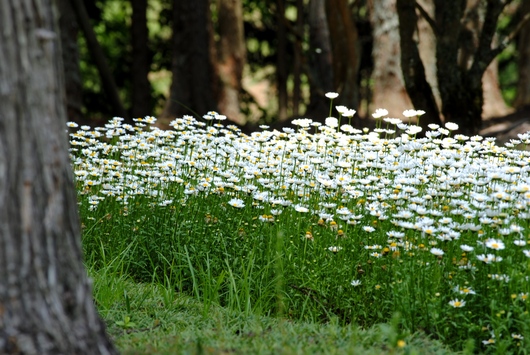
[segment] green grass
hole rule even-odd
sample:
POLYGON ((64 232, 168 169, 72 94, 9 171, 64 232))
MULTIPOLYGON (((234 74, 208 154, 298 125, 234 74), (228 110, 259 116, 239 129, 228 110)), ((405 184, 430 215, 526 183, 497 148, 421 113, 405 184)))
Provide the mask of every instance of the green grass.
MULTIPOLYGON (((393 119, 382 120, 374 132, 356 130, 348 125, 337 126, 341 119, 327 118, 325 126, 299 119, 299 130, 265 131, 244 135, 237 128, 214 123, 224 117, 209 112, 206 125, 188 116, 172 122, 173 130, 162 131, 151 126, 155 118, 138 119, 135 126, 126 125, 116 118, 96 131, 84 126, 71 134, 71 154, 77 181, 87 266, 111 285, 114 278, 130 280, 160 290, 163 310, 171 310, 176 295, 191 297, 206 315, 220 308, 244 322, 249 319, 293 325, 293 333, 303 326, 325 329, 333 324, 347 332, 376 332, 379 324, 389 324, 399 334, 423 334, 458 352, 472 345, 476 351, 488 353, 527 353, 530 348, 530 322, 528 297, 530 290, 530 152, 523 150, 530 142, 528 134, 502 148, 489 139, 451 135, 456 126, 432 127, 425 138, 415 138, 419 128, 393 119)), ((106 292, 104 287, 97 298, 101 309, 112 309, 113 297, 123 297, 126 308, 131 308, 131 291, 106 292)), ((123 314, 112 322, 132 328, 130 321, 148 330, 149 324, 123 314)), ((199 337, 205 345, 211 336, 199 337)))
POLYGON ((93 272, 95 298, 100 312, 107 324, 108 330, 120 351, 124 354, 331 354, 453 354, 439 342, 431 340, 422 333, 410 334, 402 333, 397 326, 397 319, 387 324, 375 325, 365 331, 354 325, 341 326, 335 317, 325 324, 302 322, 281 318, 252 315, 243 315, 215 305, 208 306, 187 295, 179 294, 156 283, 142 284, 133 282, 123 277, 116 277, 103 271, 93 272))

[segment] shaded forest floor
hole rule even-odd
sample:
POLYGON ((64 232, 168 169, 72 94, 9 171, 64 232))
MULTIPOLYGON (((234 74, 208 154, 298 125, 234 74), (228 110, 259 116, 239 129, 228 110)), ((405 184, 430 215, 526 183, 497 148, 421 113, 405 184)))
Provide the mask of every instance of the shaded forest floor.
POLYGON ((505 116, 491 118, 483 120, 483 126, 480 132, 480 135, 490 137, 496 137, 499 145, 503 144, 511 139, 517 139, 518 135, 530 131, 530 104, 521 109, 505 116))

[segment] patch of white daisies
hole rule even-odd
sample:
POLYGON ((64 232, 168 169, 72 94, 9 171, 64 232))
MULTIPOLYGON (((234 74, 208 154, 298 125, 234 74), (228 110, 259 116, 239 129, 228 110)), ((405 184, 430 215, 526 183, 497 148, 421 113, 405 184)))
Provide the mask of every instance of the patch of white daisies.
MULTIPOLYGON (((68 127, 76 130, 70 134, 71 156, 77 181, 92 210, 108 198, 127 206, 130 200, 140 196, 161 207, 184 202, 191 196, 225 195, 227 204, 237 208, 252 208, 263 223, 275 222, 275 217, 290 209, 302 214, 315 214, 321 222, 338 224, 337 228, 355 227, 372 234, 377 228, 362 222, 370 219, 387 220, 394 226, 386 232, 390 250, 423 249, 442 259, 444 252, 440 245, 459 240, 464 233, 476 234, 476 245, 459 244, 463 253, 475 253, 474 258, 459 267, 474 270, 476 262, 488 264, 502 262, 503 258, 498 253, 509 246, 525 257, 530 257, 529 243, 530 169, 530 152, 524 149, 530 142, 530 133, 523 134, 503 147, 495 145, 494 139, 477 136, 451 135, 459 126, 447 122, 444 127, 429 125, 430 130, 421 138, 416 138, 422 127, 405 123, 400 119, 387 117, 388 111, 379 109, 373 115, 379 122, 379 128, 372 131, 355 129, 349 124, 339 124, 342 118, 350 119, 356 112, 338 105, 339 118, 327 117, 324 124, 305 118, 292 121, 299 129, 268 130, 268 126, 259 126, 264 130, 247 135, 234 126, 220 124, 226 117, 210 111, 201 122, 190 116, 175 119, 170 125, 173 130, 163 130, 156 127, 154 117, 137 118, 134 125, 123 123, 123 119, 115 117, 102 127, 92 128, 69 122, 68 127), (405 235, 413 231, 427 242, 418 245, 405 235)), ((383 245, 370 245, 365 248, 373 250, 372 257, 381 258, 383 245)), ((491 274, 492 279, 508 283, 511 276, 504 274, 491 274)), ((449 303, 456 308, 463 307, 467 302, 456 298, 449 303)), ((420 116, 424 111, 408 110, 403 114, 407 117, 420 116)), ((458 294, 474 294, 471 288, 458 289, 458 294)), ((329 247, 332 252, 339 252, 341 247, 329 247)), ((528 293, 521 293, 518 297, 526 300, 528 293)), ((357 286, 361 283, 355 279, 352 285, 357 286)))

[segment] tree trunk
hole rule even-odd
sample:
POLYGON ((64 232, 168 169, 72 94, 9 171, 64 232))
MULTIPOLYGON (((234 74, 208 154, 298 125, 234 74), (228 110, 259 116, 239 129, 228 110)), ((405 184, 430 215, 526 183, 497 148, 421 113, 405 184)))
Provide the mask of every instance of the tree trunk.
POLYGON ((401 58, 399 28, 399 19, 396 10, 396 0, 370 0, 368 3, 369 9, 370 21, 372 26, 373 46, 372 56, 374 63, 374 68, 372 76, 373 82, 373 91, 372 106, 374 109, 379 108, 384 108, 388 110, 391 117, 401 117, 403 111, 412 108, 412 103, 405 88, 400 58, 401 58))
POLYGON ((484 102, 482 80, 485 71, 500 50, 492 48, 492 42, 495 34, 498 18, 504 6, 500 0, 491 0, 487 2, 484 16, 479 34, 477 34, 476 46, 473 46, 473 32, 465 28, 463 24, 465 11, 467 4, 467 0, 458 0, 450 4, 443 0, 435 0, 437 33, 437 64, 438 80, 442 104, 442 112, 446 121, 457 123, 460 127, 459 131, 467 135, 477 134, 482 125, 482 111, 484 102), (471 61, 468 65, 467 56, 462 54, 466 50, 470 52, 471 61))
POLYGON ((119 95, 118 89, 113 76, 102 49, 98 42, 82 0, 70 0, 73 7, 82 30, 86 39, 88 48, 92 55, 97 67, 101 79, 102 85, 111 103, 116 115, 126 119, 128 119, 127 113, 123 105, 119 95))
MULTIPOLYGON (((475 52, 478 48, 480 32, 483 27, 485 11, 485 3, 479 0, 467 0, 466 10, 462 22, 464 35, 460 44, 459 65, 463 69, 467 70, 471 67, 475 52)), ((498 71, 498 64, 496 60, 493 60, 484 73, 482 78, 483 100, 482 117, 497 117, 506 115, 510 112, 504 100, 499 86, 498 71)))
POLYGON ((399 29, 401 53, 401 64, 406 88, 408 93, 415 108, 423 110, 427 113, 421 117, 420 125, 425 126, 432 123, 441 124, 438 108, 431 87, 426 79, 425 71, 414 36, 418 20, 415 7, 415 0, 397 0, 396 6, 400 24, 399 29))
POLYGON ((333 86, 339 94, 336 103, 347 106, 349 108, 358 109, 359 103, 359 84, 358 75, 361 55, 360 51, 361 49, 358 32, 352 16, 352 12, 349 8, 347 0, 328 0, 326 3, 326 11, 331 43, 333 62, 333 86))
MULTIPOLYGON (((437 76, 436 57, 436 37, 432 27, 427 20, 426 15, 433 19, 435 14, 434 0, 417 0, 418 5, 427 13, 419 17, 417 27, 418 34, 417 32, 418 49, 424 66, 426 81, 430 84, 439 112, 441 111, 441 101, 437 76)), ((418 9, 416 11, 418 14, 418 9)))
POLYGON ((292 97, 293 113, 294 118, 299 116, 299 108, 301 100, 301 79, 302 71, 303 51, 302 44, 304 28, 304 20, 303 16, 304 6, 304 0, 296 0, 297 17, 296 20, 296 36, 294 46, 293 71, 293 95, 292 97))
POLYGON ((83 101, 83 88, 79 64, 80 60, 79 55, 79 48, 77 42, 79 31, 79 26, 76 20, 75 13, 71 5, 70 0, 58 0, 59 12, 59 24, 61 36, 62 55, 65 77, 66 100, 67 114, 68 120, 80 123, 85 120, 82 113, 83 101))
POLYGON ((143 117, 152 113, 151 96, 151 86, 148 77, 150 69, 150 56, 148 46, 148 33, 146 11, 147 13, 147 0, 131 0, 132 10, 131 35, 132 43, 132 57, 133 57, 131 70, 132 92, 131 99, 132 97, 131 114, 134 117, 143 117))
POLYGON ((117 354, 106 334, 104 324, 99 318, 92 299, 90 284, 82 264, 81 234, 77 211, 76 194, 67 150, 68 146, 65 130, 65 94, 62 74, 63 70, 56 19, 56 2, 51 0, 5 0, 0 3, 0 57, 0 103, 2 118, 0 125, 0 194, 1 198, 0 213, 0 354, 117 354))
MULTIPOLYGON (((436 68, 437 82, 441 105, 441 112, 446 122, 453 122, 459 125, 459 132, 468 135, 477 134, 482 125, 482 117, 484 101, 484 91, 486 86, 488 99, 498 103, 493 106, 505 106, 497 89, 495 67, 490 65, 497 55, 505 48, 507 40, 493 47, 499 17, 508 2, 499 0, 480 1, 476 0, 457 0, 449 2, 444 0, 434 0, 434 17, 430 8, 431 2, 427 0, 420 1, 410 0, 397 0, 397 9, 400 21, 402 68, 407 90, 415 106, 423 100, 427 104, 431 103, 432 87, 425 83, 424 62, 418 59, 414 33, 417 22, 416 12, 421 13, 422 17, 433 29, 436 39, 436 68)), ((423 108, 429 114, 429 109, 423 108)))
POLYGON ((217 88, 213 61, 215 57, 211 50, 213 37, 211 20, 208 0, 195 0, 191 1, 173 1, 173 26, 172 81, 169 98, 167 102, 162 116, 172 118, 184 115, 195 115, 199 117, 212 110, 217 110, 217 102, 215 93, 217 88))
POLYGON ((485 71, 482 79, 483 95, 483 101, 484 99, 482 114, 482 119, 504 116, 514 111, 508 107, 502 95, 499 83, 498 62, 495 58, 485 71))
POLYGON ((329 100, 325 97, 325 93, 333 91, 333 78, 332 55, 330 36, 326 14, 324 0, 310 0, 309 5, 309 40, 310 44, 309 63, 309 71, 308 75, 310 84, 310 101, 305 115, 314 120, 323 122, 329 113, 329 100))
POLYGON ((467 68, 462 63, 462 55, 459 56, 459 50, 463 47, 462 42, 467 38, 467 33, 463 31, 462 20, 466 6, 466 0, 457 0, 448 7, 446 2, 439 0, 435 0, 436 16, 435 20, 438 27, 437 40, 437 49, 436 53, 438 80, 442 104, 442 112, 446 122, 453 122, 459 124, 461 132, 470 135, 476 134, 481 125, 481 115, 483 102, 481 81, 471 82, 472 78, 469 74, 467 68))
MULTIPOLYGON (((518 67, 519 74, 518 78, 517 95, 514 104, 515 108, 521 109, 525 106, 530 105, 530 22, 527 22, 521 30, 519 34, 518 45, 519 58, 518 67)), ((521 14, 530 14, 530 1, 522 1, 521 14)))
POLYGON ((242 0, 220 0, 218 12, 218 33, 220 38, 217 49, 218 57, 217 68, 219 76, 219 111, 230 120, 241 125, 245 124, 246 120, 242 115, 240 111, 240 106, 239 95, 241 91, 241 82, 246 61, 246 48, 244 38, 242 0))
POLYGON ((288 105, 287 82, 288 71, 287 64, 287 38, 285 20, 285 0, 277 0, 277 48, 276 73, 278 97, 278 120, 282 121, 286 119, 288 114, 287 111, 288 105))

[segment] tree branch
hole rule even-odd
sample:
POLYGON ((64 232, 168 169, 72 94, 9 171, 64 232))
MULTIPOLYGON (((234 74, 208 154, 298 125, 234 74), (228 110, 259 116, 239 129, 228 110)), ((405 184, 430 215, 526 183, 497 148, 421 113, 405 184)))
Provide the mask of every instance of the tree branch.
POLYGON ((437 26, 435 21, 434 20, 422 6, 416 1, 415 4, 416 9, 418 9, 421 15, 427 22, 429 24, 435 35, 438 35, 439 31, 438 26, 437 26))
MULTIPOLYGON (((477 50, 477 55, 481 54, 480 55, 479 60, 475 59, 471 68, 470 67, 470 71, 474 70, 481 71, 479 70, 485 71, 487 67, 494 59, 498 55, 502 52, 517 35, 522 29, 526 24, 530 23, 530 13, 527 13, 519 22, 512 32, 501 40, 499 45, 494 48, 490 49, 492 36, 486 49, 486 43, 482 44, 483 38, 481 34, 481 41, 477 50), (481 48, 482 45, 485 48, 481 48)), ((499 5, 500 11, 497 11, 496 20, 504 8, 510 1, 506 1, 508 2, 499 5)), ((488 5, 484 27, 485 27, 488 20, 488 13, 490 13, 490 6, 488 5)), ((493 9, 491 12, 494 13, 493 9)))
POLYGON ((126 119, 128 119, 127 111, 125 109, 121 100, 117 86, 103 51, 98 41, 82 0, 72 0, 71 3, 77 16, 80 26, 87 41, 87 45, 92 55, 97 67, 101 80, 103 88, 107 94, 113 109, 116 115, 126 119))
POLYGON ((500 42, 505 44, 506 47, 509 42, 510 42, 517 36, 524 26, 530 22, 530 13, 527 13, 523 18, 517 25, 515 29, 506 37, 500 42))
POLYGON ((487 6, 482 29, 480 36, 478 45, 471 68, 469 70, 470 73, 478 73, 476 77, 481 78, 484 72, 496 55, 500 53, 499 49, 502 45, 494 49, 491 49, 492 42, 497 28, 498 19, 506 4, 500 0, 491 0, 487 2, 487 6))

